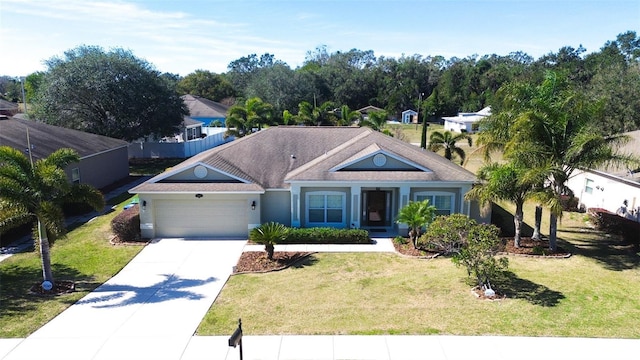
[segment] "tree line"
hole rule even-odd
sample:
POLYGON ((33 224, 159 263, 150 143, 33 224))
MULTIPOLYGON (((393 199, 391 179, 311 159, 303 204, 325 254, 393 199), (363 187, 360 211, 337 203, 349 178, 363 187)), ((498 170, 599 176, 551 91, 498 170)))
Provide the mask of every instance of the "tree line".
MULTIPOLYGON (((602 116, 597 119, 599 128, 610 134, 640 129, 640 40, 634 31, 628 31, 605 43, 600 50, 586 55, 584 48, 567 46, 534 60, 531 56, 519 51, 505 56, 489 55, 446 59, 441 56, 414 55, 397 58, 375 56, 372 50, 352 50, 329 53, 325 46, 307 52, 303 65, 294 69, 271 54, 249 55, 230 62, 227 72, 218 74, 201 68, 185 76, 160 72, 147 62, 122 49, 106 51, 96 46, 81 46, 45 61, 48 70, 31 74, 24 80, 27 101, 35 118, 57 125, 128 140, 133 140, 149 135, 168 136, 178 128, 187 112, 178 95, 192 94, 230 105, 246 106, 249 100, 256 98, 269 107, 268 121, 273 124, 298 123, 309 125, 341 125, 354 117, 353 111, 371 105, 385 110, 387 117, 398 119, 402 111, 409 109, 419 110, 421 121, 455 115, 459 112, 473 112, 496 102, 497 91, 507 84, 515 82, 542 83, 547 71, 552 71, 567 79, 575 90, 602 104, 602 116)), ((0 76, 0 95, 11 101, 21 101, 20 81, 0 76)))

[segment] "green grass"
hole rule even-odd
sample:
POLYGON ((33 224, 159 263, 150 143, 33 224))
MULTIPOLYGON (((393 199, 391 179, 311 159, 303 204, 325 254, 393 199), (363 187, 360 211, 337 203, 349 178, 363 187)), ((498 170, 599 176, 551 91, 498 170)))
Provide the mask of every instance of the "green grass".
POLYGON ((88 223, 78 227, 68 233, 66 238, 58 240, 52 248, 52 266, 55 279, 76 281, 76 292, 56 297, 39 297, 30 295, 28 291, 31 286, 42 281, 42 275, 38 252, 16 254, 0 263, 0 338, 25 337, 32 333, 82 297, 110 278, 126 265, 142 248, 142 246, 114 246, 109 243, 111 219, 130 201, 125 199, 115 211, 98 217, 88 223))
POLYGON ((134 176, 149 175, 155 175, 161 173, 178 164, 184 161, 186 159, 174 158, 162 158, 160 159, 130 159, 129 166, 129 171, 130 175, 134 176))
POLYGON ((582 214, 566 214, 562 227, 560 244, 575 253, 568 259, 509 257, 509 272, 493 285, 508 295, 507 299, 496 301, 477 300, 471 293, 464 269, 455 267, 447 257, 428 260, 410 259, 391 254, 317 254, 302 266, 275 273, 234 275, 229 281, 199 327, 198 335, 225 335, 233 329, 238 318, 242 318, 245 332, 249 334, 429 334, 559 336, 630 338, 640 338, 640 329, 637 325, 640 320, 640 273, 637 254, 630 253, 618 244, 615 239, 582 227, 582 214))

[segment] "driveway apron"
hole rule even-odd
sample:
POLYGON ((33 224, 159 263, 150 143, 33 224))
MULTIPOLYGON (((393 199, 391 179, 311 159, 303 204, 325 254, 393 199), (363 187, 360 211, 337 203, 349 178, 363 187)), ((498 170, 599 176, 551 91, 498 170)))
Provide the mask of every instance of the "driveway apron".
POLYGON ((80 300, 23 341, 7 355, 6 360, 45 358, 49 360, 58 359, 179 359, 185 350, 197 327, 225 284, 241 254, 246 240, 158 239, 149 244, 125 267, 114 277, 80 300))

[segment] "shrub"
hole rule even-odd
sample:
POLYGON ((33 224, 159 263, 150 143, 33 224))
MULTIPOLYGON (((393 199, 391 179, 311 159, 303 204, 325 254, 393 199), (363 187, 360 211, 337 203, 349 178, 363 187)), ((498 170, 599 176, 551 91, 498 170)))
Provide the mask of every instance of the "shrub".
POLYGON ((281 242, 287 237, 289 230, 286 226, 276 222, 270 222, 261 225, 251 230, 249 237, 250 240, 256 243, 265 245, 265 249, 268 259, 273 260, 274 250, 275 250, 274 245, 281 242))
POLYGON ((508 268, 508 259, 504 257, 497 259, 495 256, 499 250, 501 243, 499 236, 499 229, 493 225, 487 224, 477 224, 471 219, 472 224, 467 235, 468 237, 465 245, 453 256, 452 261, 458 266, 465 266, 468 276, 473 277, 478 286, 487 289, 491 288, 490 282, 494 277, 508 268))
POLYGON ((404 245, 408 243, 408 239, 402 236, 396 236, 393 240, 394 243, 400 245, 404 245))
POLYGON ((138 205, 135 205, 125 210, 124 210, 114 217, 111 222, 111 228, 113 233, 117 236, 120 241, 137 241, 141 240, 139 209, 138 205))
POLYGON ((282 242, 290 244, 367 244, 371 243, 368 231, 360 229, 340 229, 324 227, 317 227, 313 228, 291 228, 286 237, 282 242))
POLYGON ((453 214, 446 216, 438 216, 431 224, 423 235, 418 239, 418 246, 421 248, 426 248, 441 252, 444 254, 450 254, 459 252, 462 247, 466 244, 469 233, 473 226, 477 224, 475 221, 462 214, 453 214))

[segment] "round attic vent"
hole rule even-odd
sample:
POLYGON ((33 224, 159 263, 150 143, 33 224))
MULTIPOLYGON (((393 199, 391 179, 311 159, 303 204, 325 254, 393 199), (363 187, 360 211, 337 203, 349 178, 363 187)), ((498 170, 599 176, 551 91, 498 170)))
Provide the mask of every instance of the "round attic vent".
POLYGON ((207 168, 201 165, 199 165, 194 168, 194 174, 196 177, 201 179, 207 176, 208 171, 207 168))
POLYGON ((375 166, 380 167, 385 165, 387 160, 385 155, 383 154, 376 154, 373 158, 373 162, 375 166))

